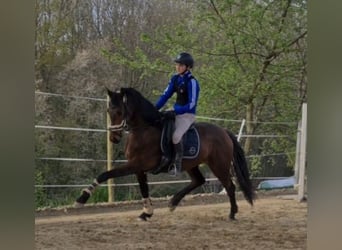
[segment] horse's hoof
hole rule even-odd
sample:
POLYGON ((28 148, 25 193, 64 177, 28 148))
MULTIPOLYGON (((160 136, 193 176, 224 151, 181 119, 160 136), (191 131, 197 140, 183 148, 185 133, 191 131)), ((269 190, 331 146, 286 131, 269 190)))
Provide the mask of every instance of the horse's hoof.
POLYGON ((176 209, 176 206, 170 205, 169 206, 169 211, 172 212, 176 209))
POLYGON ((73 206, 75 208, 79 208, 84 207, 84 204, 79 202, 75 202, 73 206))
POLYGON ((90 197, 90 193, 86 192, 88 191, 83 190, 82 193, 82 194, 77 200, 76 198, 76 203, 83 204, 83 205, 87 202, 90 197))
POLYGON ((233 221, 236 221, 235 215, 229 215, 229 219, 233 221))
POLYGON ((151 218, 153 214, 148 214, 144 212, 138 217, 138 220, 143 221, 148 221, 146 220, 151 218))

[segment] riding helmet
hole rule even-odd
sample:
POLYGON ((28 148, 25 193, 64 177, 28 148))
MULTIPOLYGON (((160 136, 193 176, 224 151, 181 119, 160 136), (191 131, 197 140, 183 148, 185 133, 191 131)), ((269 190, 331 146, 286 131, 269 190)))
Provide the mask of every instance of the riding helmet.
POLYGON ((188 67, 192 68, 194 64, 194 60, 192 56, 189 53, 183 52, 179 54, 174 61, 174 62, 186 65, 188 67))

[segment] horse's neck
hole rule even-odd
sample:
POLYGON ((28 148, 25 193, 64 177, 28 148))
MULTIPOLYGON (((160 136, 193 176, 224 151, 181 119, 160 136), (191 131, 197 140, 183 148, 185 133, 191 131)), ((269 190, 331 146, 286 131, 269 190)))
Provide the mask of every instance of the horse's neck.
POLYGON ((154 124, 156 120, 159 120, 160 118, 160 114, 155 108, 153 105, 149 105, 145 104, 142 108, 141 112, 141 116, 144 121, 150 124, 154 124))
POLYGON ((141 123, 145 124, 145 126, 148 126, 159 127, 159 126, 161 119, 160 115, 158 111, 148 111, 150 112, 145 112, 140 115, 141 123))
POLYGON ((134 118, 127 121, 127 124, 130 129, 135 129, 142 128, 147 126, 143 119, 141 117, 135 116, 134 118))
POLYGON ((137 127, 138 126, 145 126, 147 125, 156 126, 156 123, 158 123, 160 119, 160 114, 159 112, 150 101, 141 95, 140 93, 133 89, 131 89, 131 95, 132 100, 134 100, 131 104, 130 108, 134 114, 133 116, 134 118, 131 122, 133 126, 137 127))
POLYGON ((138 154, 143 156, 144 155, 148 155, 153 151, 157 151, 160 146, 160 142, 161 132, 158 128, 150 126, 144 128, 142 127, 135 129, 131 130, 128 135, 125 147, 125 155, 127 159, 135 158, 138 154))

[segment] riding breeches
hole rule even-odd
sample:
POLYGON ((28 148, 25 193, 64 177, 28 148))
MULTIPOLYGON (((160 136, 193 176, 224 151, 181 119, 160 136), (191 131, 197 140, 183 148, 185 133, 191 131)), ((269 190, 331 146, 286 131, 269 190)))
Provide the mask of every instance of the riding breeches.
POLYGON ((195 115, 190 113, 184 113, 186 114, 176 115, 175 120, 175 130, 172 137, 173 144, 178 144, 181 140, 186 131, 188 130, 191 125, 191 124, 195 122, 195 115))

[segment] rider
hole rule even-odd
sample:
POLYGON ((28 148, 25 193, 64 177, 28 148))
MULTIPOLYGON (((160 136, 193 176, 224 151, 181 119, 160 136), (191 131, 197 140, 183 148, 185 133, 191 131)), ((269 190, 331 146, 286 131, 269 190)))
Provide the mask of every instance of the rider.
POLYGON ((167 87, 155 105, 158 110, 163 107, 169 98, 176 92, 177 94, 176 102, 173 107, 175 114, 175 129, 173 133, 172 140, 176 154, 175 158, 174 167, 169 173, 177 176, 177 172, 181 171, 181 166, 183 154, 183 150, 182 137, 189 128, 195 121, 196 108, 200 89, 198 81, 193 76, 190 70, 193 68, 194 62, 193 57, 189 53, 183 52, 178 55, 174 61, 176 70, 177 73, 172 76, 167 87))

